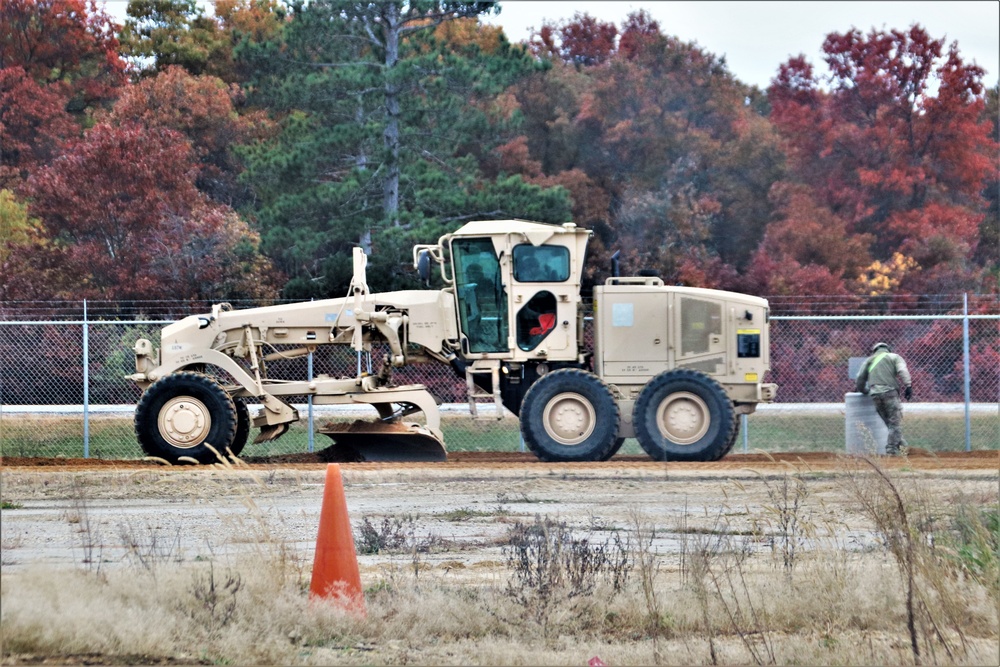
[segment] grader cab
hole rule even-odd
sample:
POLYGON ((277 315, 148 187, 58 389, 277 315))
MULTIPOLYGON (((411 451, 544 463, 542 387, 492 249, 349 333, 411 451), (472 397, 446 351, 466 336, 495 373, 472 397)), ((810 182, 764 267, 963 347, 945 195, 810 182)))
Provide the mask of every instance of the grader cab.
POLYGON ((320 426, 344 460, 445 460, 446 454, 436 399, 423 385, 393 385, 392 369, 415 363, 448 363, 466 383, 472 412, 483 397, 519 416, 524 443, 543 461, 593 461, 609 459, 632 436, 653 459, 708 461, 724 457, 736 440, 739 416, 774 398, 777 385, 762 383, 768 368, 768 305, 765 299, 725 291, 666 286, 656 277, 614 277, 594 288, 593 349, 584 344, 584 311, 580 291, 589 232, 570 223, 557 226, 517 220, 471 222, 433 244, 413 248, 414 268, 429 283, 436 266, 444 288, 371 294, 367 286, 365 254, 356 248, 350 293, 342 298, 240 310, 217 304, 210 314, 189 317, 163 328, 159 351, 143 338, 135 344, 136 373, 128 377, 144 389, 134 417, 138 441, 148 455, 171 461, 212 462, 219 455, 241 453, 254 426, 260 429, 255 443, 279 438, 300 416, 287 398, 310 396, 314 405, 371 405, 377 419, 320 426), (273 378, 268 375, 269 362, 305 355, 327 345, 348 346, 368 361, 376 343, 388 350, 378 372, 359 372, 355 377, 273 378), (403 420, 420 411, 423 424, 403 420), (252 417, 246 404, 262 406, 252 417))

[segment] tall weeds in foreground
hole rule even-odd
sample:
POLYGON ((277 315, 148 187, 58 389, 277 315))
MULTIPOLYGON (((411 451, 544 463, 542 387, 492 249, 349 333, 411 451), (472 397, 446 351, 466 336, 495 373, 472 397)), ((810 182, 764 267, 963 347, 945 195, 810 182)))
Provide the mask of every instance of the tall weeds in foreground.
POLYGON ((78 475, 74 475, 71 484, 70 498, 72 507, 65 515, 68 523, 78 537, 82 552, 82 561, 90 571, 99 576, 103 562, 103 541, 98 527, 92 520, 89 510, 89 502, 85 486, 78 475))
POLYGON ((800 473, 791 474, 787 471, 774 481, 761 476, 761 480, 766 491, 768 502, 763 507, 776 530, 771 542, 773 548, 780 557, 781 563, 786 572, 790 574, 794 569, 801 551, 807 539, 815 536, 815 527, 806 513, 805 508, 809 493, 807 483, 800 473))
POLYGON ((622 590, 629 576, 632 566, 628 545, 615 533, 604 542, 593 542, 590 537, 576 537, 566 524, 550 518, 536 515, 534 522, 529 524, 518 521, 510 528, 502 550, 511 573, 507 588, 507 595, 519 604, 542 629, 543 636, 549 636, 555 610, 565 604, 588 603, 590 596, 602 581, 610 584, 612 596, 622 590))
POLYGON ((691 539, 693 544, 689 551, 690 582, 699 607, 707 638, 711 663, 715 665, 720 664, 716 644, 717 630, 712 611, 714 604, 721 608, 725 619, 724 630, 737 636, 756 665, 776 664, 776 660, 766 604, 750 586, 747 565, 751 552, 750 537, 738 536, 729 531, 720 511, 711 530, 695 534, 691 539))
MULTIPOLYGON (((941 512, 917 486, 891 474, 874 459, 866 456, 848 469, 848 474, 843 478, 845 486, 864 514, 873 524, 885 548, 895 560, 903 587, 907 634, 914 663, 918 665, 927 660, 937 663, 937 649, 942 649, 950 661, 967 656, 966 607, 960 585, 960 570, 951 554, 936 544, 936 538, 942 518, 941 512)), ((957 516, 966 516, 966 511, 960 507, 957 516)))
POLYGON ((635 549, 633 559, 638 578, 649 626, 649 633, 652 641, 653 659, 656 665, 662 664, 661 639, 669 635, 670 621, 664 609, 661 589, 657 584, 657 578, 660 573, 661 561, 653 545, 657 533, 655 524, 633 507, 629 512, 630 527, 634 536, 635 549))

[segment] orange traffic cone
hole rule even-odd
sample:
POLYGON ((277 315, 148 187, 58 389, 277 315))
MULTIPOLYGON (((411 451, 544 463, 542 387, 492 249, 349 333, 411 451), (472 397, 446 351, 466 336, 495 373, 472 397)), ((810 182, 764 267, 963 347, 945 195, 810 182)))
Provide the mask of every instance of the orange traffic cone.
POLYGON ((311 598, 339 598, 364 615, 365 608, 358 564, 339 465, 328 464, 310 590, 311 598))

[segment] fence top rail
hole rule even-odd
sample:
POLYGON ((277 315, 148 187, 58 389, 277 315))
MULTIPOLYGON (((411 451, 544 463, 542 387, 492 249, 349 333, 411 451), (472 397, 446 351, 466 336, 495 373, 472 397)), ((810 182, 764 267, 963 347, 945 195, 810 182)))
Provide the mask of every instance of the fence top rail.
POLYGON ((0 321, 0 326, 31 325, 169 325, 179 320, 87 320, 34 320, 14 321, 8 320, 0 321))
POLYGON ((868 320, 873 321, 896 320, 960 320, 967 319, 1000 320, 1000 314, 972 314, 966 315, 954 314, 952 315, 770 315, 769 320, 803 320, 808 321, 823 320, 827 321, 846 320, 868 320))

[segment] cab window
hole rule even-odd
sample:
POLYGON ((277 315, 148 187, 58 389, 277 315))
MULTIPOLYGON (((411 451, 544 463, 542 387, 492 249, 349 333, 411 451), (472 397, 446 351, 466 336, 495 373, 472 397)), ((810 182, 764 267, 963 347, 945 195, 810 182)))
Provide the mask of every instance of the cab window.
POLYGON ((507 294, 502 283, 499 263, 491 239, 455 239, 451 247, 454 264, 456 294, 459 307, 460 326, 468 341, 469 352, 507 352, 508 325, 507 320, 507 294))
POLYGON ((516 281, 525 283, 540 282, 562 282, 568 280, 570 275, 570 257, 569 248, 549 245, 535 246, 528 244, 522 244, 513 247, 514 277, 516 281))
POLYGON ((681 299, 681 355, 706 353, 711 351, 711 337, 721 335, 722 329, 722 304, 685 297, 681 299))

